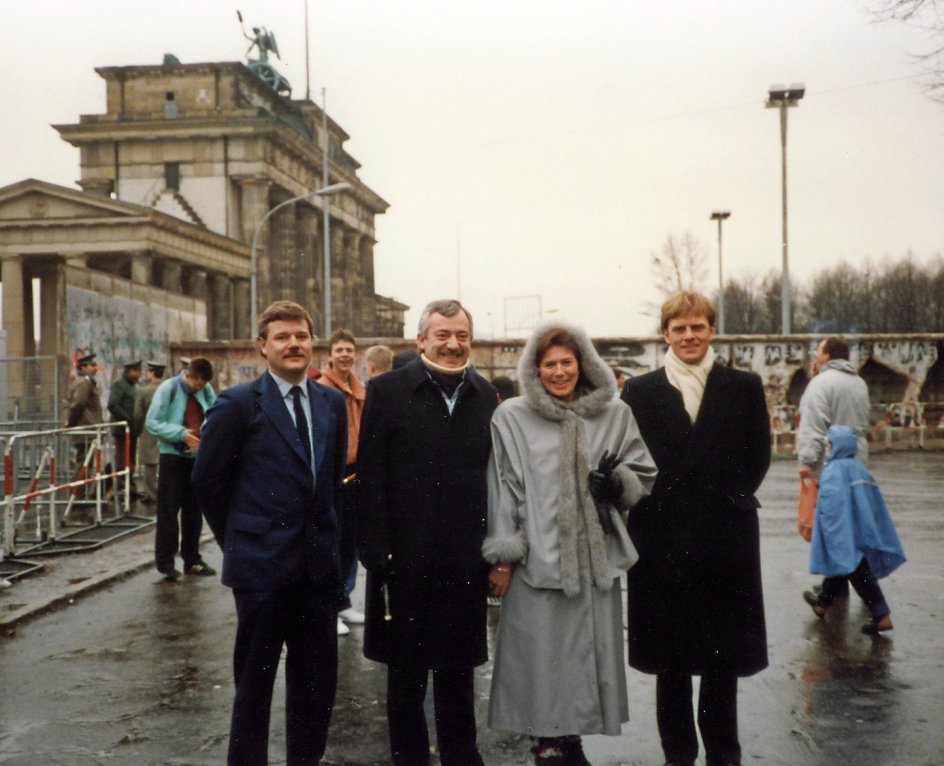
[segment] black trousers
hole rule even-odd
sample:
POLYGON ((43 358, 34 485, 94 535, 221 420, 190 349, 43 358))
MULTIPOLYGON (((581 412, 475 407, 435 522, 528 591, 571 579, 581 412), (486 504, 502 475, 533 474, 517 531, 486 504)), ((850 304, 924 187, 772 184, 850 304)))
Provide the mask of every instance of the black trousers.
POLYGON ((186 457, 167 454, 160 454, 159 467, 155 546, 155 560, 157 571, 166 572, 173 569, 175 556, 179 547, 185 568, 200 561, 199 540, 202 529, 202 517, 192 485, 191 478, 194 460, 186 457), (178 526, 178 512, 180 520, 178 526))
MULTIPOLYGON (((355 484, 351 482, 343 485, 335 491, 334 503, 339 525, 339 547, 340 569, 342 584, 346 581, 357 561, 356 550, 356 525, 355 484)), ((345 587, 344 597, 341 609, 351 608, 350 594, 345 587)), ((355 466, 346 466, 345 471, 345 476, 352 474, 355 466)))
MULTIPOLYGON (((737 675, 728 671, 717 671, 702 675, 698 701, 698 728, 705 746, 708 766, 741 762, 741 750, 738 739, 737 718, 737 675)), ((692 705, 692 675, 681 672, 665 672, 657 675, 656 689, 657 719, 660 736, 666 760, 683 764, 694 763, 698 753, 698 744, 692 705)))
POLYGON ((890 613, 890 609, 886 601, 882 590, 872 573, 867 560, 863 558, 856 569, 848 575, 824 578, 822 589, 819 595, 819 602, 828 607, 836 598, 843 596, 843 589, 848 589, 847 583, 851 585, 856 592, 868 607, 873 618, 877 620, 890 613))
MULTIPOLYGON (((474 709, 474 671, 472 667, 459 669, 438 669, 432 671, 437 742, 441 766, 482 766, 483 762, 476 746, 476 729, 474 709)), ((430 670, 426 669, 388 665, 387 702, 388 727, 392 763, 396 766, 428 766, 430 761, 429 736, 424 709, 424 702, 430 670)))
POLYGON ((272 694, 283 644, 287 649, 285 662, 287 766, 317 766, 324 753, 337 684, 337 632, 336 589, 319 591, 306 581, 274 592, 234 591, 238 623, 234 654, 234 675, 236 690, 232 713, 227 765, 232 766, 265 766, 268 762, 268 741, 272 694))

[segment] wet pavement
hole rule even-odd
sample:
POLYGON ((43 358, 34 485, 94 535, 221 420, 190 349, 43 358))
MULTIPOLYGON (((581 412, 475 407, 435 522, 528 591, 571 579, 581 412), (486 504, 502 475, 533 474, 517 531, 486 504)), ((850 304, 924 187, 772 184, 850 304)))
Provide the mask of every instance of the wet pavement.
MULTIPOLYGON (((0 731, 0 763, 15 766, 143 765, 206 766, 225 762, 232 685, 231 656, 235 619, 231 594, 216 578, 185 577, 177 584, 164 583, 149 567, 152 536, 144 533, 82 557, 63 557, 47 563, 47 571, 0 592, 0 731)), ((817 620, 799 595, 818 579, 807 573, 808 547, 795 532, 795 463, 776 461, 761 492, 763 565, 771 665, 765 672, 742 681, 738 690, 744 766, 835 765, 944 766, 944 651, 939 637, 944 613, 944 454, 897 453, 875 456, 871 466, 884 491, 910 561, 882 583, 897 629, 875 639, 858 631, 868 615, 855 595, 831 609, 825 620, 817 620)), ((356 627, 340 643, 340 684, 325 763, 369 766, 388 763, 384 711, 385 669, 361 656, 361 628, 356 627)), ((663 761, 655 724, 653 678, 629 671, 630 720, 620 737, 585 737, 585 750, 594 766, 660 766, 663 761)), ((492 766, 530 763, 527 740, 485 728, 490 664, 479 669, 477 684, 481 744, 485 762, 492 766)), ((285 764, 284 689, 280 675, 274 698, 270 764, 285 764)), ((205 544, 206 559, 217 566, 220 557, 211 542, 205 544)), ((501 609, 489 609, 492 639, 501 609)), ((354 596, 362 599, 362 580, 354 596)))

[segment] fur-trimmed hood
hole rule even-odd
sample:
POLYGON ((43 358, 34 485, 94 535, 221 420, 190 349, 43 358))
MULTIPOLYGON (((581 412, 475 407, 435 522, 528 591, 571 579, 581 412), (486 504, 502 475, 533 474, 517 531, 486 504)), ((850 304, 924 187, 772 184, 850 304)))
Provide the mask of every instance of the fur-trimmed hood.
POLYGON ((577 325, 561 320, 545 320, 537 326, 525 346, 519 360, 517 374, 522 393, 532 408, 540 415, 550 420, 561 421, 569 409, 582 417, 592 417, 600 412, 617 394, 616 382, 613 372, 598 354, 585 331, 577 325), (541 382, 538 371, 537 346, 540 339, 548 332, 556 329, 565 330, 574 338, 580 351, 580 365, 582 377, 590 387, 578 385, 575 399, 568 403, 558 400, 549 394, 541 382))

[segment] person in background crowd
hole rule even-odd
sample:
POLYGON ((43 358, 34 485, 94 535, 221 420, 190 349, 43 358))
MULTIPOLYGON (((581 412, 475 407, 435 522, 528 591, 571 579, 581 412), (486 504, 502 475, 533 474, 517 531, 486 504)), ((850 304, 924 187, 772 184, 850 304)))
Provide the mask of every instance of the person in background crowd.
POLYGON ((367 615, 363 653, 371 660, 387 663, 387 720, 393 766, 427 766, 430 758, 429 737, 423 706, 429 675, 432 670, 438 750, 442 766, 482 766, 476 743, 473 669, 487 660, 486 622, 487 566, 479 551, 486 532, 486 468, 490 447, 489 422, 498 400, 493 386, 471 367, 472 317, 456 300, 440 300, 427 305, 420 318, 417 341, 423 355, 402 367, 370 380, 361 426, 358 454, 358 550, 367 572, 367 615))
POLYGON ((392 368, 393 358, 393 352, 388 346, 382 345, 375 345, 367 348, 364 353, 364 358, 367 368, 366 376, 368 380, 388 371, 392 368))
POLYGON ((335 390, 305 379, 312 355, 313 322, 309 313, 297 303, 278 300, 263 311, 258 321, 257 346, 268 368, 257 380, 225 389, 208 414, 192 477, 204 513, 223 554, 222 584, 232 588, 238 620, 234 652, 235 697, 232 712, 228 758, 228 766, 265 766, 267 758, 272 693, 284 645, 285 651, 285 718, 287 763, 293 766, 318 766, 324 753, 337 683, 337 607, 342 593, 338 557, 338 530, 332 502, 345 465, 347 427, 343 395, 335 390))
MULTIPOLYGON (((831 449, 821 475, 813 523, 809 571, 830 576, 845 576, 869 609, 872 620, 862 626, 862 632, 873 635, 893 629, 890 609, 877 580, 887 576, 905 562, 905 556, 878 485, 863 464, 856 458, 857 436, 849 426, 833 425, 827 431, 828 445, 831 449)), ((825 616, 826 606, 816 615, 825 616)))
POLYGON ((365 395, 364 386, 352 371, 356 357, 356 342, 352 333, 344 328, 334 331, 329 341, 329 366, 322 371, 321 383, 339 391, 344 395, 347 418, 347 455, 344 471, 344 478, 335 495, 335 509, 340 527, 340 557, 341 573, 344 589, 344 598, 338 616, 337 635, 347 635, 350 631, 348 624, 362 625, 366 616, 353 607, 350 596, 355 587, 357 570, 356 543, 356 520, 354 491, 355 467, 358 445, 358 438, 365 395))
POLYGON ((512 398, 518 395, 517 385, 509 376, 497 376, 490 381, 496 389, 499 403, 512 398))
POLYGON ((717 363, 710 343, 715 334, 715 309, 709 298, 686 290, 671 295, 661 306, 661 324, 667 349, 663 368, 626 381, 621 398, 630 405, 659 472, 652 493, 629 512, 629 531, 641 558, 628 575, 628 617, 629 663, 635 669, 656 675, 656 716, 666 761, 674 766, 694 766, 699 747, 692 707, 692 675, 701 676, 697 721, 709 766, 741 764, 737 709, 738 678, 759 672, 768 665, 766 629, 762 589, 757 491, 770 465, 770 421, 761 377, 717 363))
POLYGON ((392 369, 398 369, 407 365, 419 357, 419 354, 415 351, 407 350, 395 354, 392 361, 392 369))
POLYGON ((103 418, 100 388, 95 377, 98 369, 95 353, 84 355, 77 360, 77 376, 71 383, 68 390, 65 423, 67 427, 83 426, 102 423, 103 418))
MULTIPOLYGON (((113 422, 125 421, 128 425, 129 449, 128 466, 131 472, 130 483, 133 496, 137 494, 134 476, 137 448, 137 437, 134 427, 134 408, 138 393, 138 384, 142 371, 142 364, 139 359, 123 364, 123 374, 112 383, 107 406, 113 422)), ((115 464, 117 472, 125 469, 125 435, 123 431, 115 431, 115 464)))
MULTIPOLYGON (((828 428, 832 425, 846 425, 854 430, 857 440, 857 458, 866 464, 868 459, 868 435, 870 404, 867 385, 849 360, 850 352, 848 344, 841 336, 828 336, 820 341, 815 350, 811 365, 813 376, 802 395, 799 406, 799 424, 796 435, 796 447, 800 482, 816 484, 824 463, 828 428)), ((849 576, 824 577, 819 592, 806 591, 801 595, 817 616, 822 617, 826 610, 836 599, 848 597, 849 576)))
POLYGON ((579 735, 604 733, 616 737, 629 717, 625 675, 620 577, 638 558, 621 516, 651 490, 656 469, 629 408, 617 398, 614 378, 582 329, 556 320, 537 327, 524 349, 517 368, 524 395, 504 401, 491 419, 492 453, 488 468, 489 530, 483 546, 483 557, 493 565, 489 577, 493 595, 504 597, 498 632, 489 706, 489 726, 537 738, 533 750, 536 766, 588 766, 579 735))
POLYGON ((145 380, 134 403, 133 420, 134 431, 138 436, 138 460, 142 467, 144 487, 144 502, 149 505, 155 504, 157 499, 158 475, 158 468, 160 452, 157 440, 144 426, 147 412, 164 375, 165 365, 154 361, 148 361, 146 365, 145 380))
POLYGON ((216 575, 216 571, 200 558, 199 541, 202 528, 202 518, 191 480, 195 457, 201 442, 201 430, 206 412, 217 399, 211 384, 213 369, 209 360, 199 357, 190 360, 186 369, 160 384, 147 411, 145 427, 157 440, 160 453, 158 479, 156 530, 155 539, 155 562, 157 570, 170 582, 179 579, 180 573, 175 566, 175 557, 179 548, 186 574, 208 576, 216 575))
POLYGON ((618 391, 622 391, 623 387, 625 384, 627 377, 626 371, 621 368, 616 362, 610 362, 609 366, 614 375, 618 391))

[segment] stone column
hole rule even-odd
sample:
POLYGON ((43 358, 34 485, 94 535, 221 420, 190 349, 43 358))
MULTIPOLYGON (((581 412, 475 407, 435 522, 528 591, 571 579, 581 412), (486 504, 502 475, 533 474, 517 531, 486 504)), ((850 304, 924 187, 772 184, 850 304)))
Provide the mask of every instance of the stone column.
MULTIPOLYGON (((317 256, 319 243, 318 238, 320 212, 307 204, 299 203, 299 208, 296 216, 298 256, 298 270, 300 285, 298 302, 305 306, 314 320, 320 313, 320 305, 318 301, 318 293, 321 280, 321 264, 317 256)), ((316 329, 318 324, 316 319, 316 329)))
POLYGON ((359 249, 359 256, 361 285, 358 306, 358 312, 360 324, 360 332, 366 335, 375 335, 375 318, 376 304, 374 274, 373 253, 374 239, 368 235, 363 235, 360 240, 359 249))
POLYGON ((332 330, 347 326, 345 311, 346 304, 345 285, 345 265, 346 261, 345 244, 345 227, 339 220, 333 219, 330 224, 331 284, 331 304, 332 330))
POLYGON ((6 333, 6 353, 8 357, 23 357, 26 351, 25 335, 27 330, 26 321, 26 286, 24 280, 23 263, 20 255, 4 255, 0 264, 0 280, 2 280, 2 326, 6 333))
MULTIPOLYGON (((26 333, 32 335, 31 308, 27 308, 26 298, 27 288, 24 278, 23 262, 20 255, 4 255, 0 264, 0 279, 2 279, 2 327, 6 334, 6 357, 22 357, 27 355, 26 333), (27 310, 30 320, 27 324, 27 310)), ((26 394, 26 375, 8 375, 7 390, 11 408, 14 402, 24 402, 26 394)), ((3 412, 2 416, 7 417, 9 413, 3 412)))
MULTIPOLYGON (((240 193, 240 221, 242 229, 242 241, 251 246, 258 225, 271 207, 269 200, 270 180, 261 177, 241 179, 239 183, 240 193)), ((268 261, 266 254, 269 238, 267 225, 259 232, 256 255, 256 265, 257 313, 261 311, 270 301, 268 270, 268 261)))
POLYGON ((230 340, 234 338, 233 327, 233 284, 228 276, 214 273, 209 279, 209 298, 207 303, 208 321, 208 335, 210 340, 230 340))
POLYGON ((234 328, 233 333, 234 339, 252 339, 256 337, 256 329, 250 327, 251 318, 250 309, 250 280, 234 278, 232 282, 233 290, 233 300, 234 328))
POLYGON ((342 313, 345 318, 345 326, 352 330, 355 334, 363 334, 363 329, 359 320, 361 287, 360 262, 359 254, 361 234, 354 230, 349 229, 345 233, 343 281, 344 279, 344 301, 342 309, 342 313))
POLYGON ((53 356, 67 353, 65 329, 66 325, 65 314, 66 293, 65 288, 65 268, 63 262, 58 260, 44 265, 38 275, 40 282, 40 337, 39 354, 45 356, 53 356))
POLYGON ((187 294, 204 301, 208 300, 208 281, 207 270, 194 268, 187 271, 187 294))
POLYGON ((133 283, 150 286, 152 283, 152 269, 153 257, 151 253, 134 253, 131 258, 131 280, 133 283))
MULTIPOLYGON (((270 300, 263 305, 275 300, 298 300, 296 293, 296 280, 295 266, 297 259, 296 234, 296 214, 297 202, 286 206, 270 217, 269 280, 271 287, 270 300)), ((292 197, 288 192, 280 189, 272 195, 273 207, 292 197)))
POLYGON ((162 260, 162 274, 161 287, 169 292, 173 292, 178 294, 182 293, 182 266, 181 262, 169 259, 162 260))

